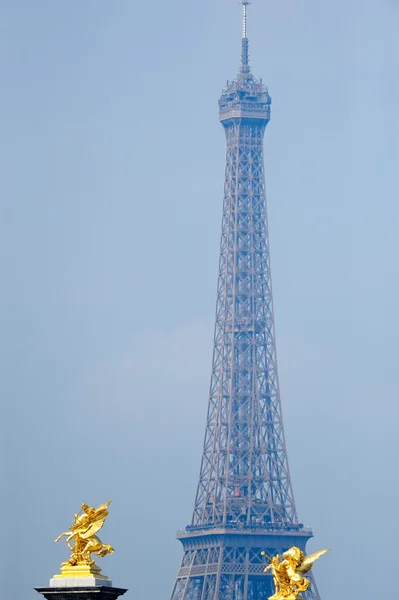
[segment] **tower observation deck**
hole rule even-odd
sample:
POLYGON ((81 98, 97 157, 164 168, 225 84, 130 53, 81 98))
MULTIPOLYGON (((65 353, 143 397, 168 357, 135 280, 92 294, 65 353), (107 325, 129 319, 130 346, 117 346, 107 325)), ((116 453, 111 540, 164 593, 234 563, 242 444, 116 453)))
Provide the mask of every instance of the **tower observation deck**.
MULTIPOLYGON (((171 600, 266 600, 274 592, 271 574, 263 574, 266 563, 260 551, 265 550, 268 555, 280 554, 293 545, 305 550, 306 543, 313 534, 298 521, 290 477, 282 419, 277 365, 264 171, 263 140, 265 129, 270 119, 271 99, 265 86, 252 75, 249 63, 249 47, 247 29, 248 0, 243 0, 243 27, 241 61, 239 72, 235 79, 227 84, 219 101, 219 117, 225 132, 227 146, 212 369, 205 435, 199 479, 191 524, 177 535, 183 546, 184 553, 171 596, 171 600)), ((308 600, 321 600, 313 579, 312 586, 303 596, 308 600)))

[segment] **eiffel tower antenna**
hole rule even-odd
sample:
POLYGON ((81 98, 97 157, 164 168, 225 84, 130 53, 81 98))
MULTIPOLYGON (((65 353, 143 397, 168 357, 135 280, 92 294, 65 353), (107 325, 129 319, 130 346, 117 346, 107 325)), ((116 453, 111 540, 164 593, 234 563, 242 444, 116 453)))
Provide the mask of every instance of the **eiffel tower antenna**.
POLYGON ((247 8, 250 3, 248 0, 242 0, 241 5, 242 3, 243 9, 243 32, 242 36, 243 38, 247 38, 247 8))
POLYGON ((249 53, 248 30, 248 6, 251 2, 248 0, 241 0, 242 8, 242 50, 241 71, 249 71, 249 53))

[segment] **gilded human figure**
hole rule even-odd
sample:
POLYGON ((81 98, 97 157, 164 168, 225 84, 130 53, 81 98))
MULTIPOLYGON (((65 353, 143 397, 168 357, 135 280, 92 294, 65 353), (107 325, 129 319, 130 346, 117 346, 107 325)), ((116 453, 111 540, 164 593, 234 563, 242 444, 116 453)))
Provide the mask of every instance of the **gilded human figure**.
MULTIPOLYGON (((279 555, 269 558, 270 564, 265 568, 265 572, 271 570, 275 587, 275 593, 268 600, 304 600, 299 594, 306 591, 310 585, 310 579, 303 576, 312 568, 314 562, 321 556, 329 550, 327 548, 306 556, 303 551, 296 547, 292 547, 280 556, 279 555)), ((262 554, 266 555, 263 551, 262 554)))
POLYGON ((102 527, 108 514, 108 508, 111 502, 109 501, 102 504, 96 508, 83 503, 80 512, 75 514, 73 523, 68 531, 61 534, 54 542, 58 542, 61 538, 66 537, 66 542, 72 553, 69 559, 62 565, 69 566, 85 565, 90 566, 94 565, 94 561, 91 557, 92 554, 102 557, 109 553, 113 553, 114 549, 109 545, 103 544, 99 537, 95 535, 102 527))

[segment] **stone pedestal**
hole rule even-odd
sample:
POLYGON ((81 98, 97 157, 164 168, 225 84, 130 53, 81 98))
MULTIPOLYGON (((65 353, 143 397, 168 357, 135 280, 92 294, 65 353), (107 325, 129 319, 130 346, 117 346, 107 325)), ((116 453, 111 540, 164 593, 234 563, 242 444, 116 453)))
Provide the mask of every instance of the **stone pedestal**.
POLYGON ((80 587, 75 585, 75 587, 57 587, 35 588, 36 591, 43 595, 46 600, 114 600, 126 593, 127 589, 116 588, 111 585, 101 585, 80 587))
POLYGON ((101 569, 94 563, 90 565, 84 564, 70 565, 68 563, 61 565, 61 573, 54 575, 49 583, 50 587, 58 588, 83 587, 90 587, 103 586, 112 587, 112 583, 109 578, 101 574, 101 569))
POLYGON ((49 587, 35 588, 37 592, 41 594, 48 600, 115 600, 124 594, 128 590, 125 589, 113 587, 112 582, 105 576, 101 574, 101 570, 96 564, 88 565, 85 564, 72 566, 65 562, 61 568, 61 573, 53 576, 49 583, 49 587))

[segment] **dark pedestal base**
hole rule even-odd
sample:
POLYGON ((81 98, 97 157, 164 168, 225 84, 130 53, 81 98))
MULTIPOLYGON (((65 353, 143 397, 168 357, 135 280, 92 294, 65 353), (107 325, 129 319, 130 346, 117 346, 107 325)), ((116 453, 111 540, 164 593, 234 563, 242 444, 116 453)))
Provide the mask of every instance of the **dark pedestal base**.
POLYGON ((97 586, 93 587, 65 587, 59 588, 55 587, 35 588, 35 590, 44 596, 47 600, 116 600, 118 597, 123 595, 128 590, 119 588, 104 586, 97 586))

